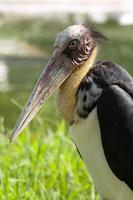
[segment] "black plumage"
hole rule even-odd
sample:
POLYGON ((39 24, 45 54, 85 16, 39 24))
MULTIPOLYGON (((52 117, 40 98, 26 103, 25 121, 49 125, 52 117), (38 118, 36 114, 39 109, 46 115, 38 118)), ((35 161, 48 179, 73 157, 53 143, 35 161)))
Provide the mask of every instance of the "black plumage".
POLYGON ((97 106, 97 110, 101 133, 101 138, 104 152, 108 163, 110 167, 113 172, 119 179, 123 181, 133 190, 133 78, 128 73, 128 72, 118 65, 110 62, 101 62, 96 63, 93 67, 84 78, 81 83, 79 89, 77 93, 77 114, 82 118, 86 118, 93 109, 93 108, 97 106))

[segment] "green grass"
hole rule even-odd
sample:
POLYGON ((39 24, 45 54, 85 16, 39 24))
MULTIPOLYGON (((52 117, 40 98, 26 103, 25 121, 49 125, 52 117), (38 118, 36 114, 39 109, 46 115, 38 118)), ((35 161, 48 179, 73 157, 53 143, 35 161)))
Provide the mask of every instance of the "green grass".
MULTIPOLYGON (((98 195, 94 188, 91 178, 90 178, 82 161, 79 157, 77 153, 74 145, 69 138, 67 134, 67 128, 63 120, 55 124, 53 130, 45 127, 46 122, 41 119, 34 121, 34 125, 38 128, 34 129, 32 126, 23 131, 23 134, 14 142, 10 144, 6 137, 2 138, 2 134, 1 133, 0 154, 0 199, 3 200, 58 200, 85 200, 99 200, 98 195)), ((51 125, 52 122, 49 122, 49 128, 51 125)), ((0 131, 3 132, 4 128, 0 131)))

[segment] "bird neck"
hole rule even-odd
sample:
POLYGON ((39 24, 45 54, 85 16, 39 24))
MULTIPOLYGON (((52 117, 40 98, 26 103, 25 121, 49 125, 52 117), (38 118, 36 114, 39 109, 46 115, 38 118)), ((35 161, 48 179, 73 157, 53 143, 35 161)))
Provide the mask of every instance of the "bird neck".
POLYGON ((60 86, 58 94, 58 99, 57 101, 59 110, 63 118, 71 124, 75 121, 74 119, 74 115, 76 104, 76 93, 78 89, 80 83, 91 67, 92 67, 97 54, 97 48, 95 48, 92 53, 90 57, 87 61, 87 62, 77 67, 73 72, 61 86, 60 86))

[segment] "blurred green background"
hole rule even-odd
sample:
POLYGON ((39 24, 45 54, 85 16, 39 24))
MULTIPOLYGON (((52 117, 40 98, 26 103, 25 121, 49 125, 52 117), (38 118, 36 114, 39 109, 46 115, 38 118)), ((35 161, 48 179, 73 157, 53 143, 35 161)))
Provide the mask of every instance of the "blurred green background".
MULTIPOLYGON (((54 200, 70 200, 84 199, 91 200, 99 200, 100 198, 95 189, 92 181, 82 161, 79 157, 73 144, 69 138, 67 125, 60 117, 56 109, 55 96, 50 99, 28 127, 18 139, 13 144, 9 144, 9 137, 17 118, 20 113, 22 108, 48 59, 52 50, 53 43, 58 33, 68 26, 75 24, 74 16, 70 15, 67 21, 51 20, 47 20, 42 18, 22 19, 5 19, 2 15, 0 26, 0 86, 0 173, 0 199, 5 200, 30 200, 28 199, 43 200, 47 199, 54 200)), ((88 17, 84 16, 84 24, 91 24, 104 34, 109 40, 101 46, 97 60, 108 60, 120 64, 133 75, 133 69, 132 64, 133 58, 132 54, 133 44, 133 26, 121 26, 112 17, 102 24, 93 24, 88 17)))

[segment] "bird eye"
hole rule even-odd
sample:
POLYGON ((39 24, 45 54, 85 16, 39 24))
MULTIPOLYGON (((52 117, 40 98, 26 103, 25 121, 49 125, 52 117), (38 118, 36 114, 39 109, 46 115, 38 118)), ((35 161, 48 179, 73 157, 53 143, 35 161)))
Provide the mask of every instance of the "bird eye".
POLYGON ((75 39, 71 41, 69 45, 69 48, 75 48, 77 45, 77 39, 76 41, 75 39))

